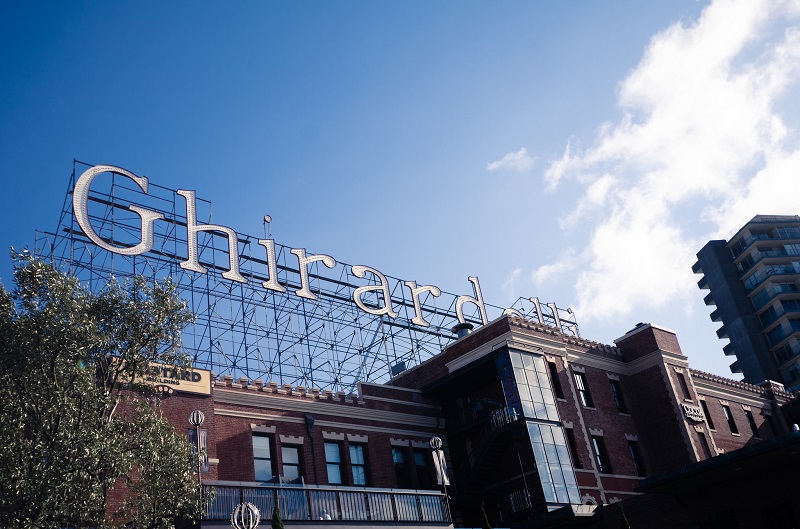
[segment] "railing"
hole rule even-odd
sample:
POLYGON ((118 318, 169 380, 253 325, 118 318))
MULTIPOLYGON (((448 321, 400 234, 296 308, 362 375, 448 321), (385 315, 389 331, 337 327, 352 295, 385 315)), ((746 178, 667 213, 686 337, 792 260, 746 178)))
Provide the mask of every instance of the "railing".
POLYGON ((751 300, 755 310, 758 310, 775 297, 782 293, 793 292, 797 292, 798 290, 797 286, 792 283, 787 284, 778 284, 766 287, 757 293, 751 300))
POLYGON ((493 410, 490 415, 489 423, 484 426, 472 440, 471 449, 465 462, 459 468, 458 476, 466 476, 470 474, 479 461, 488 447, 491 438, 495 431, 523 417, 512 407, 507 406, 500 409, 493 410))
POLYGON ((784 265, 782 266, 770 266, 756 272, 745 282, 745 286, 747 293, 751 292, 756 288, 761 285, 764 281, 772 276, 779 275, 794 274, 798 273, 792 265, 784 265))
POLYGON ((444 494, 434 491, 403 491, 392 489, 358 489, 343 487, 318 487, 314 486, 292 487, 216 484, 203 484, 203 495, 211 499, 205 514, 204 520, 229 520, 232 512, 239 503, 252 502, 259 510, 263 519, 271 516, 277 498, 283 520, 314 520, 365 521, 388 522, 398 521, 451 523, 451 518, 444 494))
POLYGON ((800 331, 800 326, 795 322, 798 320, 790 320, 790 325, 788 329, 784 327, 779 326, 766 334, 767 340, 770 347, 774 347, 788 337, 797 332, 800 331))
POLYGON ((507 497, 507 503, 509 511, 514 514, 521 511, 531 508, 533 505, 529 490, 526 488, 509 493, 507 497))

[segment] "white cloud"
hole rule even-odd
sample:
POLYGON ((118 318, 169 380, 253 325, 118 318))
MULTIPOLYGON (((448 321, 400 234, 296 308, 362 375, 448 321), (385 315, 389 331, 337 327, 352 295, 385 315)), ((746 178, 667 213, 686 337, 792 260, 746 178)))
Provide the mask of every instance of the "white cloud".
POLYGON ((488 163, 486 167, 488 171, 508 171, 524 173, 530 171, 533 167, 535 159, 528 154, 527 148, 523 147, 517 152, 509 152, 499 160, 488 163))
POLYGON ((519 298, 516 288, 516 284, 522 274, 522 268, 518 267, 509 273, 506 278, 501 287, 508 300, 513 303, 519 298))
POLYGON ((539 287, 544 286, 551 282, 557 281, 571 271, 575 269, 575 252, 571 250, 566 250, 559 258, 556 262, 543 265, 535 269, 531 275, 531 280, 534 285, 539 287))
MULTIPOLYGON (((683 303, 697 294, 690 268, 700 247, 710 238, 723 236, 757 213, 798 214, 797 192, 800 188, 800 154, 796 131, 785 125, 785 113, 796 98, 800 64, 800 29, 797 25, 798 3, 762 0, 721 0, 713 2, 692 25, 675 24, 652 38, 641 61, 620 84, 618 100, 623 115, 616 121, 604 124, 588 148, 577 150, 570 140, 562 157, 549 163, 543 178, 551 191, 568 179, 584 187, 584 194, 561 220, 562 229, 569 229, 591 216, 590 238, 579 257, 581 270, 575 283, 578 317, 597 320, 673 303, 683 303)), ((545 280, 561 268, 557 263, 543 266, 534 273, 534 280, 545 280)))

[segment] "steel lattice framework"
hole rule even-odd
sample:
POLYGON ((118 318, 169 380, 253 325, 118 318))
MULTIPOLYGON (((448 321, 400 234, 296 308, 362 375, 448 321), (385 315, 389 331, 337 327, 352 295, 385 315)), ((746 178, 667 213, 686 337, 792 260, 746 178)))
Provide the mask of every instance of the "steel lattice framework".
MULTIPOLYGON (((308 265, 310 289, 318 297, 314 301, 294 294, 302 286, 296 258, 289 247, 276 244, 277 275, 286 292, 264 289, 261 282, 268 280, 268 263, 258 237, 237 233, 241 274, 247 279, 246 283, 225 279, 220 274, 229 269, 228 239, 222 232, 198 232, 199 263, 209 270, 206 274, 181 268, 178 264, 188 258, 186 199, 176 191, 150 183, 146 195, 129 178, 110 172, 98 177, 88 196, 89 219, 96 233, 107 243, 119 247, 136 245, 141 239, 141 218, 129 208, 130 204, 161 213, 164 218, 154 223, 154 245, 148 253, 132 256, 116 254, 94 244, 77 224, 71 199, 78 174, 92 166, 76 160, 56 232, 37 232, 35 253, 76 276, 91 289, 101 289, 112 277, 123 282, 138 274, 154 281, 170 278, 196 315, 196 322, 185 330, 181 342, 198 367, 222 375, 347 392, 354 391, 358 381, 385 382, 401 368, 410 368, 439 353, 455 336, 451 330, 456 321, 456 295, 443 292, 438 298, 427 292, 419 296, 422 317, 430 324, 426 327, 411 322, 416 313, 413 301, 403 280, 386 276, 396 317, 370 315, 352 302, 355 288, 380 284, 375 276, 355 277, 350 266, 340 262, 330 270, 319 261, 308 265)), ((520 298, 513 308, 520 316, 541 318, 545 324, 560 325, 576 334, 578 327, 571 313, 549 307, 537 312, 532 301, 520 298)), ((212 224, 210 201, 196 199, 198 223, 212 224)), ((378 308, 385 304, 380 292, 375 290, 360 294, 365 305, 378 308)), ((477 326, 483 323, 476 304, 465 303, 465 320, 477 326)), ((488 319, 500 316, 504 309, 486 303, 488 319)))

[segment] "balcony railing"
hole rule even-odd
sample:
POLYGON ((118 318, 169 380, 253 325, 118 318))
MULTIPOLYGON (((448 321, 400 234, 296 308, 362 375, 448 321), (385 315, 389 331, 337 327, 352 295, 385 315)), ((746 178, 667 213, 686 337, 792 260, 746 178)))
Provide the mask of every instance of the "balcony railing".
POLYGON ((767 287, 764 288, 755 295, 751 300, 755 310, 758 310, 771 300, 780 294, 794 292, 798 292, 797 285, 790 283, 785 284, 778 284, 767 287))
POLYGON ((748 293, 752 291, 763 283, 767 279, 773 276, 779 275, 796 274, 797 272, 793 266, 789 265, 779 266, 769 266, 754 273, 745 283, 745 288, 748 293))
POLYGON ((268 519, 274 510, 275 500, 279 501, 281 515, 284 520, 306 521, 319 520, 390 522, 428 522, 449 524, 451 519, 447 502, 443 494, 435 491, 403 491, 395 489, 372 489, 341 487, 293 486, 266 486, 214 482, 202 485, 204 496, 211 499, 205 514, 204 520, 229 520, 232 512, 239 503, 250 502, 258 508, 263 519, 268 519))

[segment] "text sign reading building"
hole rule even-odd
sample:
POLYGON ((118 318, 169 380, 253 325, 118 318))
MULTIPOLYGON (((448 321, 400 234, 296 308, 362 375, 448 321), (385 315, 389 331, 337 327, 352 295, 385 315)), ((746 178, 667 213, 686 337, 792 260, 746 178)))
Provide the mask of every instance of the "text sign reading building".
POLYGON ((166 387, 173 391, 204 395, 211 395, 211 372, 207 370, 194 369, 151 363, 143 377, 137 377, 136 382, 143 383, 157 387, 166 387))

